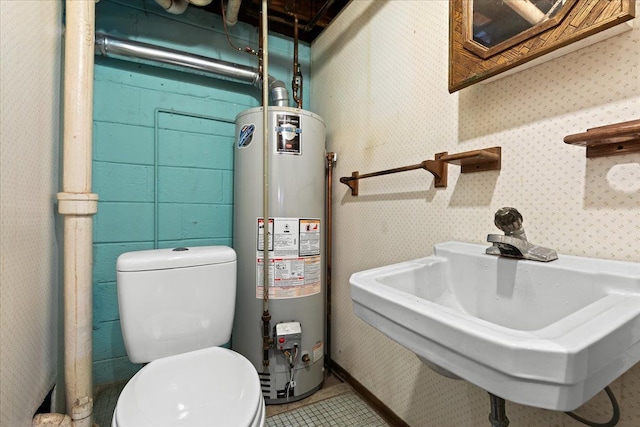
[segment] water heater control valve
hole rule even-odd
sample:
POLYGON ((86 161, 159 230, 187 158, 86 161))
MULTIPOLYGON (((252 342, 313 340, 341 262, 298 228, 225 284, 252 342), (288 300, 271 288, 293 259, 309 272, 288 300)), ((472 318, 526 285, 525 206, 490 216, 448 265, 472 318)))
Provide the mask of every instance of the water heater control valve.
POLYGON ((296 348, 300 348, 301 344, 301 334, 302 334, 300 322, 283 322, 275 325, 275 343, 278 349, 282 351, 289 350, 296 348))

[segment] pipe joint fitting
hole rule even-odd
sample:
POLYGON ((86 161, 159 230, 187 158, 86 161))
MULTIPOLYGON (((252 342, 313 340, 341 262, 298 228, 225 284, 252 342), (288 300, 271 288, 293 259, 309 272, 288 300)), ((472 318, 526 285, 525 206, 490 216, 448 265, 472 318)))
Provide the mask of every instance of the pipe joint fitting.
POLYGON ((271 101, 272 105, 280 107, 288 107, 289 102, 287 89, 284 87, 276 87, 271 90, 271 101))
POLYGON ((58 212, 63 215, 93 215, 97 213, 98 195, 93 193, 77 193, 61 192, 57 194, 58 206, 58 212))
POLYGON ((71 409, 71 417, 73 420, 73 427, 92 427, 93 423, 92 424, 93 404, 93 399, 87 396, 84 396, 77 399, 71 409))
POLYGON ((69 415, 57 413, 41 413, 35 415, 32 421, 32 427, 73 427, 73 423, 71 418, 69 415))
POLYGON ((289 107, 289 95, 288 91, 284 82, 273 77, 269 75, 268 82, 268 86, 271 96, 271 105, 282 107, 289 107))

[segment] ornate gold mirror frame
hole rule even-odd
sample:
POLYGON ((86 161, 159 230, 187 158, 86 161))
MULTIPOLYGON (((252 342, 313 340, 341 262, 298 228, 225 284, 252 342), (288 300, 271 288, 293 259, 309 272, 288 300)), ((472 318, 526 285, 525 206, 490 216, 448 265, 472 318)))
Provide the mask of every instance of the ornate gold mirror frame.
POLYGON ((480 2, 489 0, 450 0, 450 29, 449 92, 454 92, 537 58, 552 51, 634 18, 635 14, 635 0, 565 0, 562 12, 557 14, 554 18, 533 26, 529 29, 501 42, 495 46, 485 47, 473 40, 473 1, 480 2))

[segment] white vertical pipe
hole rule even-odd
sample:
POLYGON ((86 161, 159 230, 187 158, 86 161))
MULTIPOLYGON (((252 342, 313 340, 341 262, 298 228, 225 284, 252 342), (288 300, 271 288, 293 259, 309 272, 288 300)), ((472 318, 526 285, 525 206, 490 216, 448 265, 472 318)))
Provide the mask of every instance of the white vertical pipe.
POLYGON ((91 427, 92 423, 92 247, 92 216, 97 212, 97 195, 91 193, 93 84, 95 16, 95 1, 66 0, 64 107, 63 189, 58 195, 59 214, 64 215, 64 307, 65 383, 67 412, 73 420, 74 426, 91 427))
POLYGON ((225 16, 226 25, 231 26, 235 25, 238 21, 238 15, 242 0, 228 0, 225 16))
POLYGON ((94 29, 95 3, 91 1, 66 0, 66 8, 64 80, 64 119, 63 190, 67 192, 82 193, 89 192, 91 187, 91 150, 93 95, 94 29))
POLYGON ((155 0, 159 5, 169 13, 178 15, 184 13, 188 7, 190 1, 184 0, 155 0))

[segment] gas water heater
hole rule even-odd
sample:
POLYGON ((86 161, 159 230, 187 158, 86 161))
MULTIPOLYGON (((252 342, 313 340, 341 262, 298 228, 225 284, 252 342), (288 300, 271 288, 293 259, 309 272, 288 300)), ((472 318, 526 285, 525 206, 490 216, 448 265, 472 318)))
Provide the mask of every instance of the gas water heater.
POLYGON ((319 116, 304 110, 286 107, 268 107, 268 219, 263 218, 263 107, 242 111, 236 118, 234 197, 234 234, 233 245, 237 253, 238 282, 232 348, 246 357, 254 364, 260 376, 263 395, 267 404, 285 403, 307 397, 321 387, 324 378, 325 300, 324 253, 325 233, 325 124, 319 116), (263 298, 264 248, 263 238, 265 232, 269 235, 268 263, 269 279, 268 306, 271 317, 271 338, 273 342, 266 354, 263 350, 263 298))

